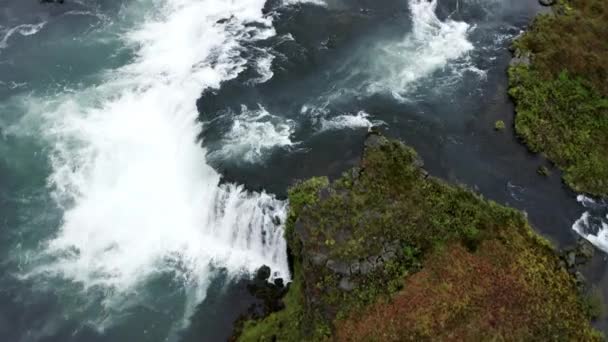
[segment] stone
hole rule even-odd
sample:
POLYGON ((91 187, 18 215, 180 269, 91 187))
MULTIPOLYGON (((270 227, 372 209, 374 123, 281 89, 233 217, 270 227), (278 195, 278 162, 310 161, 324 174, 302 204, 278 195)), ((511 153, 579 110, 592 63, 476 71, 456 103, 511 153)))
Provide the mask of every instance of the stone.
POLYGON ((363 275, 365 275, 371 272, 373 269, 372 265, 366 260, 360 263, 360 273, 363 275))
POLYGON ((326 266, 329 269, 335 273, 342 275, 349 275, 350 273, 350 269, 349 265, 345 262, 342 261, 328 260, 326 266))
POLYGON ((575 281, 579 287, 584 285, 586 281, 585 277, 583 275, 580 271, 577 271, 574 273, 575 281))
POLYGON ((273 215, 272 221, 275 226, 280 226, 281 224, 281 218, 279 216, 275 215, 274 217, 273 215))
POLYGON ((350 292, 350 291, 354 290, 356 286, 348 277, 345 277, 341 279, 339 283, 339 288, 342 290, 350 292))
POLYGON ((281 278, 276 278, 274 281, 274 285, 278 288, 280 289, 284 287, 284 280, 281 278))
POLYGON ((350 266, 350 273, 351 275, 355 275, 359 273, 360 271, 360 263, 358 262, 353 262, 350 266))
POLYGON ((270 267, 264 265, 258 269, 256 273, 256 279, 260 281, 266 281, 270 278, 271 272, 271 271, 270 267))
POLYGON ((531 54, 529 51, 523 52, 521 50, 517 49, 514 54, 514 56, 510 62, 510 66, 516 66, 520 65, 529 66, 531 63, 531 54))
POLYGON ((567 253, 565 259, 567 267, 570 268, 574 267, 576 264, 576 253, 573 251, 571 251, 567 253))
POLYGON ((367 148, 376 148, 385 145, 389 142, 386 138, 375 132, 372 132, 368 134, 364 144, 366 149, 367 148))
POLYGON ((554 5, 556 1, 554 0, 539 0, 539 3, 544 6, 552 6, 554 5))
POLYGON ((593 258, 593 257, 595 253, 595 248, 590 242, 585 239, 580 238, 577 242, 577 247, 578 253, 576 253, 586 260, 587 261, 593 258))
POLYGON ((321 266, 327 261, 328 257, 327 255, 320 253, 316 253, 311 255, 310 259, 313 265, 317 266, 321 266))
POLYGON ((391 260, 395 258, 396 254, 392 251, 385 251, 382 255, 381 257, 384 262, 390 261, 391 260))

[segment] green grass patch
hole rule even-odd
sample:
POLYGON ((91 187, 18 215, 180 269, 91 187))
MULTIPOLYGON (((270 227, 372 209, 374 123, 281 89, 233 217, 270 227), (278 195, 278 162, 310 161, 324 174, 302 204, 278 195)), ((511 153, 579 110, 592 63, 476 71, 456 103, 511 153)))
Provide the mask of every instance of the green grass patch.
POLYGON ((562 0, 557 8, 556 13, 539 16, 528 31, 514 44, 518 50, 532 52, 532 66, 518 65, 510 68, 510 94, 517 103, 515 125, 516 132, 534 152, 542 152, 562 170, 565 182, 576 191, 599 195, 608 195, 608 38, 608 2, 603 0, 588 0, 568 1, 562 0))

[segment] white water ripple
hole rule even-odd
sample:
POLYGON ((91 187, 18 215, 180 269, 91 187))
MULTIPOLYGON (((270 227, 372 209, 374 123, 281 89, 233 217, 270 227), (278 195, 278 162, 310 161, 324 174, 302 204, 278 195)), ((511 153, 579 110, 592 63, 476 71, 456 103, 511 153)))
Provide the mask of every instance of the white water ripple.
POLYGON ((7 30, 2 33, 2 37, 0 40, 0 50, 8 47, 8 42, 11 37, 15 34, 19 34, 23 36, 28 36, 33 35, 39 32, 47 23, 43 21, 37 24, 21 24, 11 28, 7 30))

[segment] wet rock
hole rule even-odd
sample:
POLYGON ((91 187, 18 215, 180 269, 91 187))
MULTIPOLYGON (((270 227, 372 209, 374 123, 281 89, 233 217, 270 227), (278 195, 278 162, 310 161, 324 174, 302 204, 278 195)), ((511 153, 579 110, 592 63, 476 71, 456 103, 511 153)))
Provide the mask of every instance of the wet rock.
POLYGON ((280 217, 275 215, 272 219, 273 224, 276 226, 280 226, 281 224, 281 219, 280 217))
POLYGON ((270 278, 271 272, 271 270, 269 266, 263 265, 264 266, 260 267, 256 273, 256 280, 262 281, 266 281, 270 278))
POLYGON ((554 0, 539 0, 539 3, 544 6, 552 6, 557 2, 554 0))
POLYGON ((279 8, 282 2, 281 0, 267 0, 264 5, 262 12, 264 15, 268 14, 273 11, 274 11, 278 8, 279 8))
POLYGON ((281 278, 277 278, 274 280, 274 284, 278 289, 279 287, 279 289, 284 287, 284 280, 281 278))
POLYGON ((350 292, 350 291, 354 290, 356 286, 348 277, 345 277, 341 279, 339 283, 339 288, 342 290, 350 292))
POLYGON ((593 258, 593 257, 595 253, 595 248, 590 242, 585 239, 579 238, 577 242, 577 255, 585 262, 586 262, 593 258))

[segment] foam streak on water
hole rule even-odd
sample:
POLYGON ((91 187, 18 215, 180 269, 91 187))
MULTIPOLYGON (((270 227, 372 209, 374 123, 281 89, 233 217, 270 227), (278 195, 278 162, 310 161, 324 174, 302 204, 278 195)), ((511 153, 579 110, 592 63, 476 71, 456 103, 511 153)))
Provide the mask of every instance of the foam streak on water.
POLYGON ((400 43, 381 46, 373 75, 381 75, 380 79, 370 85, 368 90, 373 93, 387 90, 394 93, 397 97, 411 89, 413 83, 447 66, 449 62, 462 57, 474 48, 473 44, 466 38, 471 28, 469 24, 449 19, 442 21, 436 16, 437 0, 408 0, 413 24, 412 31, 400 43))
POLYGON ((0 40, 0 49, 7 48, 9 39, 15 34, 17 33, 23 36, 28 36, 33 35, 39 32, 46 24, 46 22, 41 22, 37 24, 21 24, 9 29, 2 33, 0 30, 1 39, 0 40))
POLYGON ((201 128, 196 122, 197 114, 195 103, 203 88, 218 87, 222 81, 236 77, 247 62, 240 57, 241 41, 267 38, 275 33, 270 20, 262 17, 263 0, 168 0, 151 2, 161 7, 157 14, 124 37, 126 44, 135 47, 138 55, 131 64, 107 73, 102 84, 73 94, 62 94, 56 102, 55 109, 46 115, 47 137, 55 146, 52 158, 53 173, 49 180, 58 203, 65 208, 63 223, 55 237, 47 243, 44 258, 52 260, 35 270, 36 274, 57 275, 84 285, 84 289, 105 288, 108 297, 103 303, 109 307, 118 304, 125 295, 136 295, 137 288, 148 279, 160 273, 173 274, 184 281, 194 305, 202 300, 213 267, 227 268, 232 275, 253 271, 262 264, 268 265, 282 277, 289 277, 282 228, 272 223, 285 215, 285 204, 264 193, 249 193, 234 185, 218 186, 221 176, 207 164, 204 150, 196 140, 201 128), (217 20, 233 17, 224 25, 217 20))

